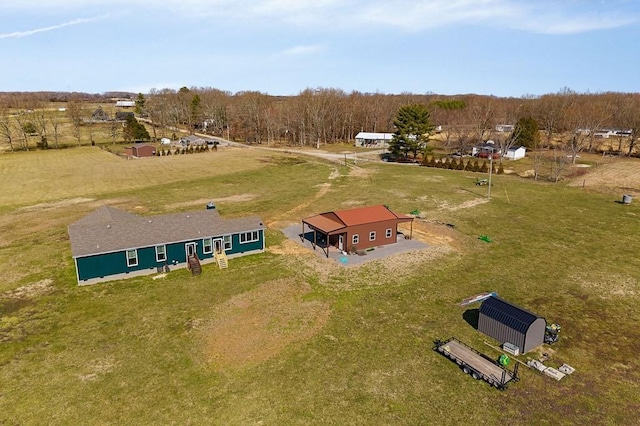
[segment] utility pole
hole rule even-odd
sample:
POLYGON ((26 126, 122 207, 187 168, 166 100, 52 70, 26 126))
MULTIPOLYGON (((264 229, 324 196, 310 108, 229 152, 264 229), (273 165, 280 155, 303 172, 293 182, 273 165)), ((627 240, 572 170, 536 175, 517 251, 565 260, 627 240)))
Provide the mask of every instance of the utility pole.
POLYGON ((492 167, 492 163, 493 159, 494 147, 490 148, 490 168, 489 172, 488 189, 488 195, 487 195, 490 200, 491 196, 492 176, 493 165, 492 167))

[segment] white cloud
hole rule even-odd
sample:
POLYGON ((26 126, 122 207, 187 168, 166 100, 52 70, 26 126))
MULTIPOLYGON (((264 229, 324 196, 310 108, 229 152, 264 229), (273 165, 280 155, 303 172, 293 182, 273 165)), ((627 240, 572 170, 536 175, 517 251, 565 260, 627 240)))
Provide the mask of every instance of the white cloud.
POLYGON ((302 46, 297 46, 284 50, 273 55, 273 57, 296 56, 306 55, 318 52, 324 49, 324 46, 320 45, 300 45, 302 46))
POLYGON ((0 39, 11 38, 19 38, 26 37, 40 33, 45 32, 51 31, 67 27, 86 23, 94 21, 102 18, 99 17, 95 17, 91 18, 81 18, 66 22, 61 24, 44 27, 30 30, 7 33, 0 33, 0 39))
MULTIPOLYGON (((277 25, 283 22, 301 27, 329 31, 375 25, 379 28, 393 28, 405 31, 420 31, 432 28, 468 24, 487 26, 497 26, 539 33, 560 34, 577 33, 626 26, 639 21, 640 9, 632 2, 601 2, 597 0, 572 1, 568 0, 359 0, 109 0, 92 0, 89 6, 87 0, 47 0, 47 10, 109 9, 114 10, 140 8, 148 13, 155 11, 169 11, 177 16, 181 14, 193 17, 207 17, 215 16, 249 21, 256 20, 262 23, 277 25)), ((0 10, 28 11, 41 14, 41 0, 15 0, 0 6, 0 10)))

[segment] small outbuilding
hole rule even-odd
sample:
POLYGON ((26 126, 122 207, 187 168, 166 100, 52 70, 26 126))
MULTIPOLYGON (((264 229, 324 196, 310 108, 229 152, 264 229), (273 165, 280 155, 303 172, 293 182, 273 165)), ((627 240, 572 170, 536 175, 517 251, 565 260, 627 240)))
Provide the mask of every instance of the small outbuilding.
POLYGON ((526 153, 526 147, 522 146, 516 146, 508 149, 504 156, 506 158, 512 160, 518 160, 524 158, 526 153))
POLYGON ((126 155, 137 158, 151 157, 156 155, 156 147, 152 145, 144 143, 137 143, 130 146, 123 148, 126 155))
POLYGON ((502 344, 507 343, 515 344, 519 348, 521 353, 525 353, 543 344, 546 326, 546 319, 506 301, 499 297, 493 296, 484 301, 479 309, 478 330, 483 333, 497 340, 502 344))
POLYGON ((413 217, 393 212, 383 204, 352 209, 327 212, 306 218, 302 220, 302 232, 301 236, 305 236, 305 226, 312 231, 311 239, 314 249, 318 245, 324 250, 329 258, 329 247, 333 246, 340 251, 356 252, 374 247, 396 243, 398 236, 398 224, 403 223, 411 223, 412 228, 413 217))

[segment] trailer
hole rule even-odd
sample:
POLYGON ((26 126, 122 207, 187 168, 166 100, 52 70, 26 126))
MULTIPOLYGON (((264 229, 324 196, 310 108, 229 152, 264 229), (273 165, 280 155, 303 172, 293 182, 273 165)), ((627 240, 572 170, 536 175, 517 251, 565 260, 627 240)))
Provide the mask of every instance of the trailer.
POLYGON ((439 340, 434 342, 434 350, 458 364, 465 374, 469 374, 475 379, 482 379, 491 385, 501 390, 506 390, 508 382, 520 380, 517 375, 519 364, 516 364, 512 372, 501 366, 476 350, 453 337, 443 342, 439 340))

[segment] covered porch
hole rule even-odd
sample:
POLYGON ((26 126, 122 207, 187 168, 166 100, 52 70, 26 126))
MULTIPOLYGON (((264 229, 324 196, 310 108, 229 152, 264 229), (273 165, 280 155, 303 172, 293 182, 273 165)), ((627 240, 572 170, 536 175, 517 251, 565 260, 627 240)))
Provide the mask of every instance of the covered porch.
POLYGON ((346 227, 341 221, 328 217, 319 215, 302 220, 302 230, 300 237, 303 242, 305 240, 310 241, 314 250, 318 247, 322 249, 328 259, 329 257, 329 248, 333 246, 339 251, 342 252, 347 250, 346 235, 346 227), (309 231, 305 231, 305 226, 308 227, 309 231))

